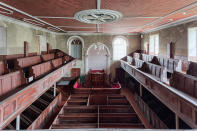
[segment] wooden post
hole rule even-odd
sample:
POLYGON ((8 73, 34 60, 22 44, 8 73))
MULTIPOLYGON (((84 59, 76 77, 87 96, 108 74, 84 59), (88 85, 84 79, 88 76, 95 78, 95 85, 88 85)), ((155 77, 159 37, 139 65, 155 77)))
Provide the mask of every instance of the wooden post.
POLYGON ((149 44, 147 44, 147 54, 149 54, 149 44))
POLYGON ((51 53, 50 52, 50 45, 51 44, 47 43, 47 54, 51 53))
POLYGON ((176 129, 179 129, 179 119, 178 115, 175 114, 175 117, 176 129))
POLYGON ((24 57, 28 57, 29 53, 29 51, 28 42, 26 41, 24 41, 24 57))
POLYGON ((16 130, 20 130, 20 116, 19 114, 16 118, 16 130))
POLYGON ((56 81, 54 84, 54 97, 56 97, 56 81))
POLYGON ((142 85, 140 83, 140 96, 141 98, 143 94, 142 93, 142 85))
POLYGON ((174 43, 172 41, 170 44, 170 58, 174 59, 174 43))

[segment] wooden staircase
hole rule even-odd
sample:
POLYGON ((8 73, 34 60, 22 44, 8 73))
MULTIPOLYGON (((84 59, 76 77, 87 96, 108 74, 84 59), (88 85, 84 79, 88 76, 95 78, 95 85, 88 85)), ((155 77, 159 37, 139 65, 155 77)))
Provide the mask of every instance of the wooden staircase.
POLYGON ((127 100, 124 96, 118 95, 109 95, 107 96, 108 100, 107 105, 89 105, 89 94, 72 94, 69 99, 60 112, 53 123, 51 127, 51 129, 67 129, 88 128, 144 128, 144 126, 139 119, 133 108, 132 108, 127 100))

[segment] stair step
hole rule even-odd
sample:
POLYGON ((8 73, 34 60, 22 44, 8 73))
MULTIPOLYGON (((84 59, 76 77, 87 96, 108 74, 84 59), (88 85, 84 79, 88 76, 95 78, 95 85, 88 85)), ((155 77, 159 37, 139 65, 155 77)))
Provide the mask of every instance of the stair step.
POLYGON ((72 107, 74 106, 71 107, 68 106, 64 107, 64 113, 97 113, 98 112, 98 108, 97 107, 89 106, 78 106, 72 107))
POLYGON ((52 125, 52 129, 72 129, 87 128, 97 128, 98 127, 97 123, 89 123, 77 124, 73 123, 75 124, 62 124, 52 125))
POLYGON ((141 124, 137 124, 139 123, 136 124, 126 123, 100 123, 99 126, 99 128, 126 128, 141 129, 145 127, 141 124))

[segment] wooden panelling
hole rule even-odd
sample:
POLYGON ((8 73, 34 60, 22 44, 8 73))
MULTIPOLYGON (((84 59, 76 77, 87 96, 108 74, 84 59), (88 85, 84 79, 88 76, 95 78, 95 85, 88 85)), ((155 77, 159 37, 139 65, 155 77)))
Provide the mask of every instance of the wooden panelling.
POLYGON ((46 118, 48 118, 54 114, 52 113, 55 113, 57 108, 58 108, 59 105, 60 107, 62 96, 62 95, 60 92, 57 97, 56 95, 56 97, 47 107, 43 112, 42 110, 42 112, 39 116, 28 128, 28 130, 42 129, 44 124, 46 124, 46 118))
POLYGON ((56 70, 45 76, 41 79, 27 86, 20 90, 20 93, 16 93, 13 95, 6 98, 2 101, 0 103, 0 108, 3 113, 3 115, 0 115, 0 120, 4 120, 0 122, 0 129, 2 129, 14 119, 19 113, 23 111, 37 99, 56 82, 68 72, 72 67, 76 61, 74 60, 71 62, 70 62, 56 70), (32 97, 29 97, 30 96, 32 97))
POLYGON ((51 61, 49 61, 47 62, 33 66, 30 68, 30 76, 32 76, 36 79, 41 76, 45 74, 46 73, 47 73, 53 69, 51 63, 51 61))
POLYGON ((19 58, 15 60, 15 68, 18 69, 23 68, 37 64, 41 62, 41 57, 39 56, 35 56, 31 57, 19 58))
POLYGON ((54 59, 55 57, 54 53, 50 54, 41 55, 42 60, 44 61, 48 61, 54 59))
POLYGON ((24 73, 21 71, 18 71, 4 75, 0 76, 0 96, 1 96, 7 93, 12 90, 14 90, 14 89, 23 85, 26 84, 26 80, 24 76, 24 73))
MULTIPOLYGON (((148 74, 141 71, 135 67, 122 60, 121 61, 121 67, 127 72, 129 72, 130 69, 131 68, 133 68, 133 70, 132 75, 130 72, 129 74, 134 78, 141 84, 150 92, 156 97, 170 109, 182 119, 190 126, 193 128, 197 128, 196 117, 197 116, 193 115, 192 114, 197 111, 197 106, 196 99, 191 97, 190 96, 171 87, 165 84, 164 84, 148 74), (129 66, 129 68, 126 66, 129 66)), ((179 82, 182 82, 180 79, 179 82)), ((176 81, 178 82, 179 81, 175 80, 176 81)), ((184 86, 183 82, 181 85, 183 84, 184 86)), ((183 88, 185 87, 180 87, 183 88)))
POLYGON ((58 58, 56 59, 55 59, 51 61, 54 68, 56 68, 62 65, 63 63, 63 59, 62 58, 58 58))
POLYGON ((196 89, 197 91, 197 77, 192 76, 188 75, 178 72, 175 71, 172 75, 172 77, 170 81, 170 85, 178 90, 182 91, 182 92, 186 93, 191 96, 197 98, 196 89))
POLYGON ((197 63, 195 62, 190 62, 189 67, 188 71, 187 69, 187 74, 190 75, 197 77, 197 63))
POLYGON ((0 75, 2 75, 8 73, 8 70, 7 65, 4 61, 0 61, 0 75))

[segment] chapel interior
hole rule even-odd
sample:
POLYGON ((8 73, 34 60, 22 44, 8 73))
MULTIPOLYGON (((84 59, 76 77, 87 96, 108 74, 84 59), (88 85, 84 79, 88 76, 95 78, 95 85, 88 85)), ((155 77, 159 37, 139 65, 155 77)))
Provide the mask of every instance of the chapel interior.
POLYGON ((122 131, 139 131, 147 129, 154 130, 166 129, 167 130, 188 130, 197 129, 197 0, 0 0, 0 130, 57 130, 61 129, 71 131, 103 131, 107 130, 122 131))

